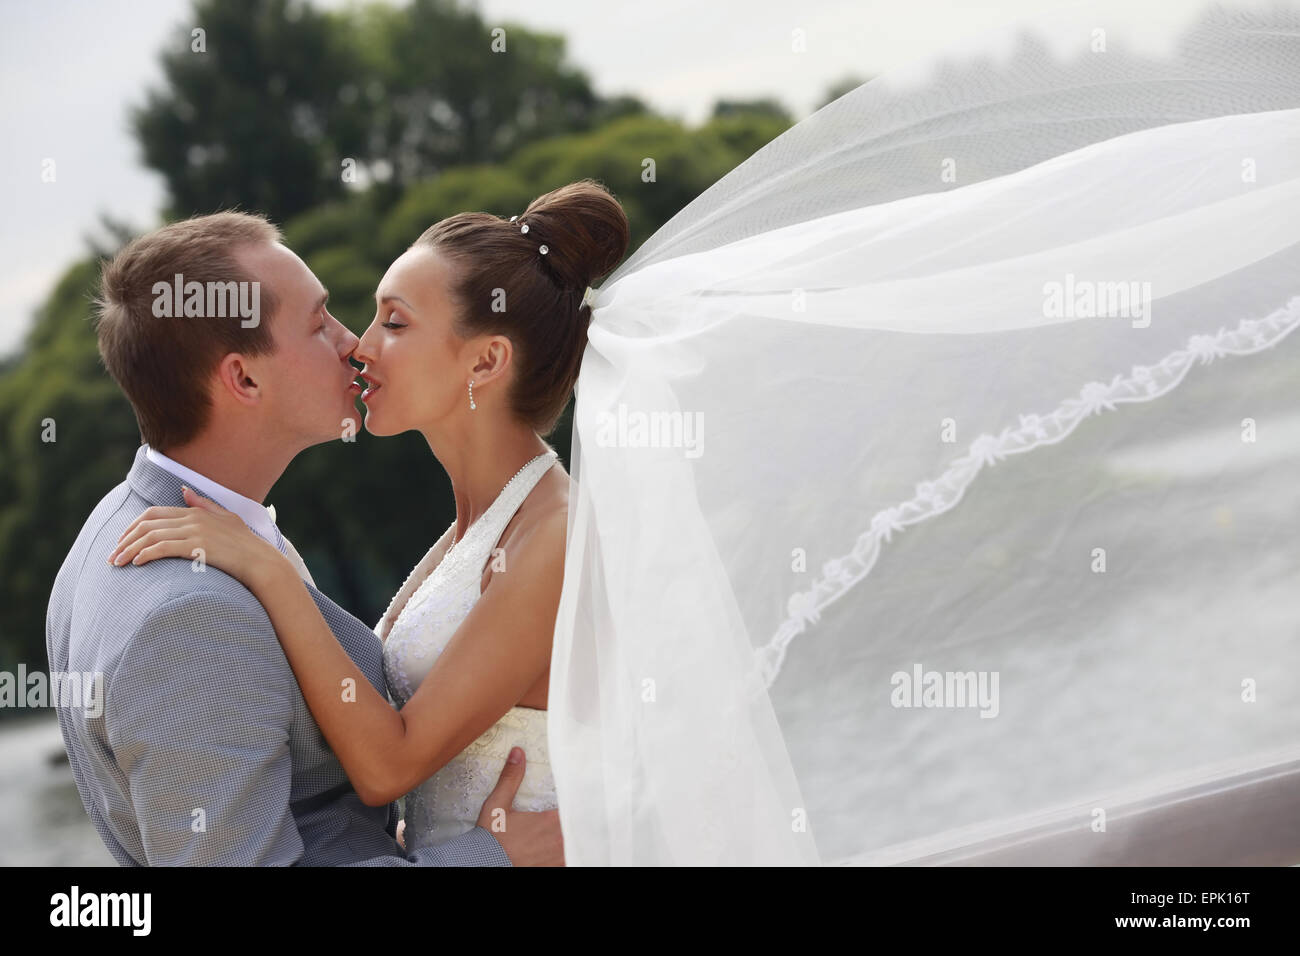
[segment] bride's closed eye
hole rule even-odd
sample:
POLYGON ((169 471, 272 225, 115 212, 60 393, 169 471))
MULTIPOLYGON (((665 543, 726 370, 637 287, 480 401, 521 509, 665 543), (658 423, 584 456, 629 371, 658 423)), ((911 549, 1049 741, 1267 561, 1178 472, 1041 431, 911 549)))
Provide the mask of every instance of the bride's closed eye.
POLYGON ((382 327, 390 329, 397 329, 407 327, 403 324, 393 322, 392 319, 398 314, 394 312, 389 312, 389 320, 382 323, 382 327))

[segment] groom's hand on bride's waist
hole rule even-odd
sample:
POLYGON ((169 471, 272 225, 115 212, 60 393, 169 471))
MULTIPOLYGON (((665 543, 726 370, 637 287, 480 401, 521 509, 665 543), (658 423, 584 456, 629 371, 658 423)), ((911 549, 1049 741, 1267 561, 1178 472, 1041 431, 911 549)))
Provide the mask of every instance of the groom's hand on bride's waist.
POLYGON ((477 825, 489 831, 498 841, 514 866, 564 866, 563 843, 557 809, 535 812, 514 811, 513 805, 514 798, 524 777, 526 757, 522 749, 515 747, 504 767, 497 785, 485 801, 478 817, 477 825), (518 762, 510 762, 517 756, 518 762))

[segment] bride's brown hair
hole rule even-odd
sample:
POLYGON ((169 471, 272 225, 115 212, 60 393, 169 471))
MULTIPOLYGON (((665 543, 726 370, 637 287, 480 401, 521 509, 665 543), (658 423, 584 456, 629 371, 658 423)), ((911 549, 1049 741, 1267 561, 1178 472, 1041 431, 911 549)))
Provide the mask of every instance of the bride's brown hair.
POLYGON ((630 239, 629 221, 620 204, 603 185, 589 178, 563 186, 534 199, 515 221, 481 212, 460 213, 441 221, 426 230, 412 246, 430 246, 451 263, 454 277, 451 292, 459 308, 455 326, 458 335, 503 334, 513 342, 516 373, 508 398, 514 413, 544 437, 550 434, 564 410, 576 382, 592 312, 582 301, 587 286, 612 271, 625 255, 630 239), (504 310, 494 311, 494 303, 504 302, 504 310))

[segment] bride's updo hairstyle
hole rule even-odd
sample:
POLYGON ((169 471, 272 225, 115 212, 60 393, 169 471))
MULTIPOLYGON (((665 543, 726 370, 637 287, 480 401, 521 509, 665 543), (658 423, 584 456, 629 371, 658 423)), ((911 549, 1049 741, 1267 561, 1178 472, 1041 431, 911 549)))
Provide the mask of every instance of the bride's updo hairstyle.
POLYGON ((515 414, 544 437, 550 434, 564 410, 577 379, 592 312, 582 301, 587 287, 614 269, 624 256, 630 240, 629 221, 620 204, 602 184, 587 178, 536 197, 514 221, 481 212, 460 213, 439 222, 424 232, 413 246, 429 246, 450 263, 454 277, 450 294, 459 307, 454 330, 465 339, 480 334, 505 334, 514 348, 515 376, 508 397, 515 414))

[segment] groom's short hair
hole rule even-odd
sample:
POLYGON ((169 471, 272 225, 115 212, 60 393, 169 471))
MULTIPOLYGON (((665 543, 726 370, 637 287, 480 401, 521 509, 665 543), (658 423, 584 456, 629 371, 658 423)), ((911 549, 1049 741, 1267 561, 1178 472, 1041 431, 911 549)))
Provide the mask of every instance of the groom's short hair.
POLYGON ((210 377, 222 358, 232 352, 250 356, 272 352, 274 343, 269 323, 277 304, 272 290, 258 284, 258 322, 245 328, 239 316, 218 319, 159 317, 156 313, 156 282, 172 288, 177 274, 183 277, 182 283, 238 283, 258 281, 236 260, 235 251, 242 246, 283 241, 280 230, 262 216, 229 211, 177 221, 131 241, 103 266, 96 305, 98 346, 104 365, 132 404, 143 440, 160 451, 189 442, 205 427, 211 410, 210 377))

